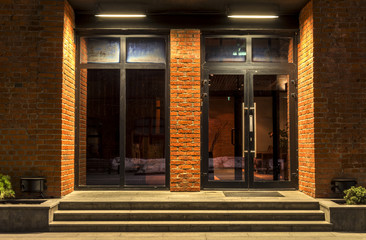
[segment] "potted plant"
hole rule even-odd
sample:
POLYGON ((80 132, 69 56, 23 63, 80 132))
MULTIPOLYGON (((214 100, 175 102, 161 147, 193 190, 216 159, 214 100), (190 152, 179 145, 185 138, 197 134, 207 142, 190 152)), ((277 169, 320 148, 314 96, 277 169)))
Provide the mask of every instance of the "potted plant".
POLYGON ((6 175, 0 174, 0 200, 4 199, 5 198, 14 198, 15 196, 15 194, 12 188, 12 186, 10 180, 10 176, 6 175))
POLYGON ((349 205, 355 205, 366 204, 366 190, 365 188, 361 186, 357 187, 352 186, 350 189, 344 191, 345 194, 344 199, 346 200, 346 204, 349 205))

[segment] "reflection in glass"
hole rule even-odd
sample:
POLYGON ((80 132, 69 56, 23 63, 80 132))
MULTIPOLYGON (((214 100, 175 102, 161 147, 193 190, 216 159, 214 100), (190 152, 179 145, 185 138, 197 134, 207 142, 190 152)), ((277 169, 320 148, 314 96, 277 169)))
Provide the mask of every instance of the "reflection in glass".
POLYGON ((165 105, 165 70, 139 70, 126 70, 126 91, 127 95, 126 110, 126 144, 125 175, 125 185, 165 185, 165 111, 164 113, 165 105))
POLYGON ((120 63, 120 38, 81 38, 80 53, 81 63, 120 63))
POLYGON ((244 77, 241 75, 214 75, 210 78, 209 101, 209 175, 208 177, 210 181, 244 181, 244 159, 242 156, 242 124, 243 90, 244 77))
POLYGON ((264 181, 289 180, 288 139, 288 102, 287 91, 288 75, 255 75, 253 80, 254 88, 254 100, 256 108, 256 153, 254 159, 254 181, 264 181))
POLYGON ((165 39, 161 38, 127 38, 127 62, 132 63, 165 63, 165 39))
POLYGON ((289 62, 289 58, 291 58, 292 54, 289 50, 290 42, 290 38, 253 38, 252 40, 253 62, 289 62))
POLYGON ((120 87, 120 70, 104 70, 89 69, 87 73, 87 160, 86 164, 87 170, 86 185, 120 185, 119 166, 119 120, 120 106, 119 101, 120 95, 119 91, 120 87))
POLYGON ((205 41, 205 55, 206 53, 205 60, 208 62, 246 62, 246 40, 242 38, 206 38, 205 41))

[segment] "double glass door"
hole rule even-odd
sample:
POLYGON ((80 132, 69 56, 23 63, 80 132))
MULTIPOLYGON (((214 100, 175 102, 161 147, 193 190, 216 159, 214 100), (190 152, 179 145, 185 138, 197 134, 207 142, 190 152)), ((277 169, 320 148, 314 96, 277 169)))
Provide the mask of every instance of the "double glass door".
POLYGON ((202 179, 203 187, 243 188, 248 187, 293 187, 291 180, 291 169, 289 147, 289 91, 288 86, 289 74, 258 73, 258 71, 248 71, 236 74, 226 73, 207 73, 202 83, 203 98, 202 105, 202 122, 203 130, 202 135, 203 139, 202 152, 203 163, 202 168, 202 179))

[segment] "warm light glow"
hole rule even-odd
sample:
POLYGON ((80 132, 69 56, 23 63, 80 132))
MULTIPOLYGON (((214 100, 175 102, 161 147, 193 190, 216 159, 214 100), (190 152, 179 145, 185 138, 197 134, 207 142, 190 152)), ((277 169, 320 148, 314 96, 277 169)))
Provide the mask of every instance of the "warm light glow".
POLYGON ((146 17, 146 15, 142 14, 99 14, 94 16, 99 17, 116 18, 139 18, 146 17))
POLYGON ((255 19, 274 19, 279 17, 280 16, 270 15, 230 15, 227 17, 232 18, 238 18, 255 19))

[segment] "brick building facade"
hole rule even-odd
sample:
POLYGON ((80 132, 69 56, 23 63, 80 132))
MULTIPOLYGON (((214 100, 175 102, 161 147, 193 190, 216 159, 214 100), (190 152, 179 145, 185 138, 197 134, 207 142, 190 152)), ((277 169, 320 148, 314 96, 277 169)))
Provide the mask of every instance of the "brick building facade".
MULTIPOLYGON (((88 94, 91 87, 88 83, 89 78, 99 67, 79 63, 87 48, 84 41, 88 36, 82 17, 74 13, 73 7, 65 0, 5 0, 0 3, 0 166, 0 172, 11 176, 16 193, 21 197, 20 178, 42 176, 48 181, 46 195, 57 197, 64 196, 87 184, 88 160, 88 130, 88 94)), ((287 74, 273 73, 279 76, 290 76, 287 82, 288 109, 297 104, 296 113, 286 115, 291 126, 290 143, 292 147, 290 168, 281 172, 299 190, 313 197, 332 197, 330 186, 331 179, 338 177, 355 177, 360 185, 366 185, 366 138, 363 133, 366 126, 365 106, 363 102, 366 95, 366 33, 366 2, 362 0, 310 0, 297 12, 299 24, 292 31, 293 35, 289 49, 297 55, 297 61, 290 56, 287 63, 296 67, 287 74), (298 180, 292 167, 298 166, 298 180)), ((164 30, 157 30, 158 34, 165 37, 166 61, 155 68, 167 76, 165 98, 154 102, 155 126, 158 121, 157 114, 166 110, 164 131, 156 129, 153 141, 164 142, 157 138, 165 131, 164 155, 165 167, 165 187, 171 191, 199 191, 203 188, 204 158, 209 158, 203 147, 207 122, 203 120, 205 108, 205 80, 207 80, 205 58, 206 36, 225 35, 272 35, 272 23, 263 23, 259 21, 258 25, 250 22, 244 30, 236 24, 211 22, 213 30, 217 24, 217 32, 208 31, 199 23, 179 28, 179 24, 165 25, 164 30)), ((135 36, 153 34, 158 27, 146 29, 146 24, 141 27, 136 23, 127 22, 128 33, 124 30, 123 23, 110 21, 106 23, 112 30, 98 29, 103 23, 93 20, 85 26, 94 25, 98 32, 92 32, 93 36, 118 35, 121 46, 129 41, 129 35, 135 36)), ((129 64, 123 60, 118 67, 122 82, 137 74, 133 69, 147 69, 151 66, 129 64)), ((250 124, 244 120, 253 116, 249 105, 247 117, 243 112, 243 122, 250 128, 250 124)), ((128 142, 128 127, 126 133, 120 130, 122 142, 128 142)), ((131 141, 141 146, 147 143, 132 137, 131 141)), ((211 86, 220 81, 220 76, 211 78, 211 86)), ((242 166, 240 170, 246 174, 254 169, 242 166)), ((276 29, 275 33, 282 37, 286 24, 280 30, 276 29)), ((250 137, 251 131, 243 128, 243 135, 250 137)), ((121 148, 128 155, 127 143, 123 143, 121 148)), ((255 76, 251 74, 249 67, 246 74, 255 81, 255 76)), ((235 167, 235 179, 239 176, 235 167)), ((123 171, 118 166, 118 171, 123 175, 123 171)), ((249 37, 246 44, 254 39, 249 37)), ((162 159, 158 153, 156 159, 162 159)))

